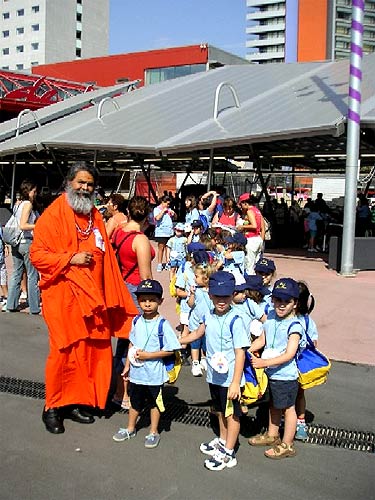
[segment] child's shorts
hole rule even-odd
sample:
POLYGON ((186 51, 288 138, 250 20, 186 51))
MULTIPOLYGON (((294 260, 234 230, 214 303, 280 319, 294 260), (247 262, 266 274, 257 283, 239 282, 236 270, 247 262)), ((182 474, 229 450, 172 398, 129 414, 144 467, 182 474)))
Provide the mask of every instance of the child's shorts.
POLYGON ((204 336, 192 342, 191 343, 190 345, 191 349, 202 349, 205 353, 206 351, 206 341, 205 334, 204 336))
MULTIPOLYGON (((213 384, 209 384, 209 386, 212 402, 212 406, 214 410, 221 413, 225 415, 227 404, 228 387, 224 387, 217 385, 213 384)), ((233 414, 240 418, 243 414, 241 409, 239 400, 233 400, 233 414)))
POLYGON ((277 409, 283 409, 291 407, 295 405, 298 389, 298 380, 269 380, 269 389, 273 407, 277 409))
POLYGON ((169 266, 172 268, 177 268, 177 269, 183 264, 184 260, 171 259, 169 263, 169 266))
POLYGON ((138 412, 141 412, 148 404, 152 408, 158 407, 157 400, 160 397, 162 397, 162 385, 156 385, 158 386, 150 385, 142 385, 129 382, 128 387, 128 392, 132 408, 138 412))

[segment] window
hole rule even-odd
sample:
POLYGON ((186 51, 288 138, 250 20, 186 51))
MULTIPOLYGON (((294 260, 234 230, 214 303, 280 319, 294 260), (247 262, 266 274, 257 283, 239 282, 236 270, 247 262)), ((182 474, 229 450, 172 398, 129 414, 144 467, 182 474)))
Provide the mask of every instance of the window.
POLYGON ((80 39, 79 40, 81 39, 82 32, 80 31, 76 31, 76 39, 80 39))
POLYGON ((9 48, 3 48, 2 51, 3 55, 9 55, 9 48))
POLYGON ((39 44, 38 42, 35 42, 31 43, 31 46, 32 50, 38 50, 39 48, 39 44))
POLYGON ((9 37, 9 30, 6 30, 2 32, 4 38, 9 37))
POLYGON ((4 12, 3 15, 3 19, 5 20, 10 18, 10 13, 8 12, 4 12))
POLYGON ((18 9, 17 12, 17 16, 22 17, 20 16, 24 16, 24 9, 18 9))
POLYGON ((24 65, 22 64, 16 64, 16 68, 17 70, 21 70, 24 69, 24 65))
POLYGON ((81 57, 81 50, 82 49, 78 48, 76 50, 76 57, 79 58, 81 57))
POLYGON ((81 13, 77 13, 76 16, 76 20, 79 22, 83 21, 82 20, 82 15, 81 13))
POLYGON ((23 27, 20 27, 16 28, 16 31, 17 35, 21 35, 24 34, 24 29, 23 27))
POLYGON ((38 13, 40 9, 39 6, 40 5, 34 5, 33 7, 32 5, 31 11, 32 9, 32 13, 38 13))
POLYGON ((39 64, 38 61, 32 61, 31 64, 31 66, 37 66, 39 64))
POLYGON ((9 66, 2 66, 2 70, 9 70, 9 66))
POLYGON ((24 52, 24 46, 22 45, 20 45, 16 47, 16 51, 17 53, 21 53, 24 52))
POLYGON ((39 24, 33 24, 31 27, 32 31, 39 31, 39 24))
POLYGON ((168 67, 158 68, 146 70, 146 76, 145 80, 147 84, 159 83, 158 82, 192 74, 206 70, 206 64, 194 64, 192 65, 174 66, 168 67))

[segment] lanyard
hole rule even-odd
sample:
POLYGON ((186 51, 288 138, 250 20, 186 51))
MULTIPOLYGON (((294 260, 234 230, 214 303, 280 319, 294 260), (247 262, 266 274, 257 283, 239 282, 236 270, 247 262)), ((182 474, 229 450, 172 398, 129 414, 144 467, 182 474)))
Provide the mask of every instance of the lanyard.
POLYGON ((223 350, 223 331, 225 323, 226 318, 229 313, 229 312, 223 316, 223 320, 221 322, 219 319, 219 315, 218 317, 215 313, 215 316, 219 324, 220 328, 220 352, 224 351, 223 350))
POLYGON ((274 334, 272 342, 271 348, 274 348, 275 337, 276 337, 277 332, 282 324, 282 322, 281 320, 276 328, 276 321, 275 323, 274 330, 274 334))
POLYGON ((145 318, 143 316, 142 318, 146 331, 147 337, 146 341, 142 350, 145 350, 150 338, 154 331, 156 326, 158 325, 158 320, 153 320, 154 322, 153 328, 152 329, 150 333, 149 334, 148 328, 148 324, 147 320, 143 319, 145 318))

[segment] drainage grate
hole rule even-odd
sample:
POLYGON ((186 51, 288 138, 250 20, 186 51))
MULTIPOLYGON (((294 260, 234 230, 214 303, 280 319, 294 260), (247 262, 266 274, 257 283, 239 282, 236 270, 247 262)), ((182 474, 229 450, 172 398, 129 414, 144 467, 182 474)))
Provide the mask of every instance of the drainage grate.
MULTIPOLYGON (((312 444, 336 447, 358 451, 371 453, 375 453, 375 434, 370 432, 346 430, 315 424, 309 424, 308 429, 309 437, 306 442, 312 444)), ((175 404, 167 402, 165 412, 162 419, 202 427, 211 427, 211 418, 210 413, 207 409, 195 407, 185 404, 175 404)), ((0 376, 0 392, 37 399, 44 399, 45 395, 45 387, 44 383, 9 377, 0 376)))

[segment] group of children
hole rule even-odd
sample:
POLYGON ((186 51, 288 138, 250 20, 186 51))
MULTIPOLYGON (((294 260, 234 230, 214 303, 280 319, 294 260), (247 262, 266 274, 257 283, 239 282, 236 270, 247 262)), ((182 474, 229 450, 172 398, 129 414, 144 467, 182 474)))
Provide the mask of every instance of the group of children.
POLYGON ((136 436, 136 420, 147 403, 151 405, 151 428, 145 442, 146 448, 154 448, 159 444, 158 423, 163 406, 162 387, 168 376, 162 359, 190 344, 193 375, 199 376, 205 371, 212 401, 212 407, 218 417, 220 434, 212 440, 200 445, 200 451, 207 456, 204 466, 213 471, 234 467, 237 463, 235 450, 238 442, 240 427, 240 418, 244 413, 241 397, 244 380, 244 367, 246 351, 250 352, 252 367, 266 370, 270 399, 268 431, 248 439, 251 446, 266 446, 265 456, 271 460, 295 456, 294 439, 307 439, 307 432, 304 416, 306 403, 303 390, 299 387, 296 360, 296 353, 306 345, 306 330, 315 343, 317 339, 316 325, 312 319, 306 320, 314 306, 314 301, 305 283, 282 277, 274 282, 276 267, 273 261, 263 257, 256 263, 254 275, 242 274, 244 280, 239 280, 233 268, 226 268, 225 259, 235 260, 233 254, 241 250, 230 246, 240 243, 229 239, 224 247, 224 264, 218 266, 209 249, 198 242, 189 244, 186 261, 176 272, 176 288, 179 301, 182 330, 179 340, 168 322, 160 316, 159 307, 163 301, 163 291, 160 283, 154 280, 145 280, 139 286, 136 293, 143 315, 134 319, 130 337, 129 352, 122 376, 129 380, 130 408, 128 426, 119 430, 112 438, 116 441, 125 441, 136 436), (280 425, 284 417, 284 429, 281 436, 280 425))

